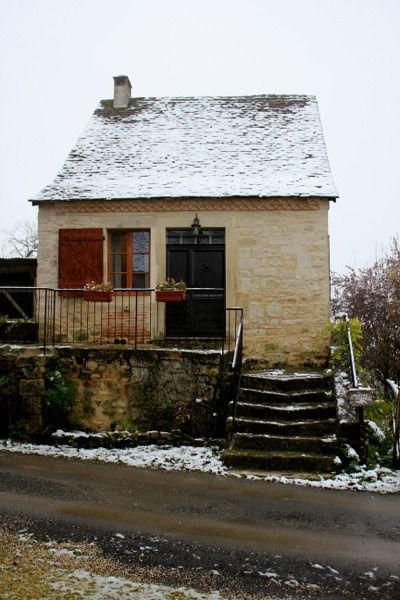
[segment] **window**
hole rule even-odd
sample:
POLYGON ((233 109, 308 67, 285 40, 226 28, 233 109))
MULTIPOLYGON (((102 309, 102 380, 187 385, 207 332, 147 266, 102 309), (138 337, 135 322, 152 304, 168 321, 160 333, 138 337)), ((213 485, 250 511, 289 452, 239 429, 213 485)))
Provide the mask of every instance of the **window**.
POLYGON ((115 288, 148 288, 150 285, 150 231, 146 230, 133 230, 128 231, 113 231, 109 232, 109 279, 115 288))
POLYGON ((225 229, 219 229, 215 228, 209 229, 201 229, 200 233, 196 240, 195 240, 191 229, 185 228, 187 229, 175 229, 177 230, 167 229, 167 245, 224 245, 225 241, 225 229))

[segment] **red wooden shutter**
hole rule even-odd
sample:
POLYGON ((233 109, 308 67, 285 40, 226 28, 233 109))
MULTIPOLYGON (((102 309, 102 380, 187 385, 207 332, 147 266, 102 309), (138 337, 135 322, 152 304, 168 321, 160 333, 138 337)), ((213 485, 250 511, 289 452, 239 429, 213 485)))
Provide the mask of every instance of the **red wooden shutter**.
POLYGON ((103 229, 59 229, 59 288, 82 288, 88 282, 92 281, 99 282, 103 281, 103 229))

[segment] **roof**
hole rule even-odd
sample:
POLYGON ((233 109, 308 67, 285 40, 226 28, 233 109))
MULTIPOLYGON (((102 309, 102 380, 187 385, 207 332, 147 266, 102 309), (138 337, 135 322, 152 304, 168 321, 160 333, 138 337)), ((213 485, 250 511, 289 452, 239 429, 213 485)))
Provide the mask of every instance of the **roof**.
POLYGON ((284 196, 314 196, 334 198, 337 194, 332 178, 326 151, 316 97, 302 95, 262 95, 256 96, 219 97, 134 98, 130 102, 128 108, 114 109, 111 100, 102 101, 53 182, 32 199, 33 203, 49 200, 109 199, 181 197, 284 196))

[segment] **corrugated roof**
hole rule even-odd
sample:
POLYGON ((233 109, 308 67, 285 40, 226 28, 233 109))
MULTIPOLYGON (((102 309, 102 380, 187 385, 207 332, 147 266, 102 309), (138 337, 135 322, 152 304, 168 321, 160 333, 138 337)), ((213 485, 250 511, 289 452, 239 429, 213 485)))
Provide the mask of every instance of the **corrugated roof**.
POLYGON ((262 96, 170 98, 134 98, 126 109, 114 109, 111 101, 102 101, 53 182, 42 190, 32 201, 94 199, 185 197, 274 196, 307 196, 336 197, 337 193, 332 179, 321 126, 316 98, 312 96, 284 95, 260 95, 262 96))

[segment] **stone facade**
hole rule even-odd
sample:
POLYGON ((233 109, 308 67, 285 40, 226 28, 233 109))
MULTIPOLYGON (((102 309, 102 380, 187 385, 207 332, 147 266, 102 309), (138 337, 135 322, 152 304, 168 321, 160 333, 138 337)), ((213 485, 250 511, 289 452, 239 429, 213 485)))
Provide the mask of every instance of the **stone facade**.
MULTIPOLYGON (((288 198, 250 199, 234 198, 230 199, 144 200, 124 200, 65 202, 41 202, 39 214, 38 286, 58 287, 58 229, 63 228, 103 228, 105 240, 104 249, 104 272, 107 273, 107 232, 111 229, 145 228, 151 230, 151 288, 166 276, 166 229, 189 227, 196 211, 204 228, 225 228, 226 260, 226 306, 243 306, 245 318, 245 357, 257 359, 267 366, 325 366, 328 354, 327 342, 320 333, 329 319, 329 275, 328 200, 316 198, 288 198)), ((157 339, 163 335, 163 319, 152 319, 152 336, 157 339)))

